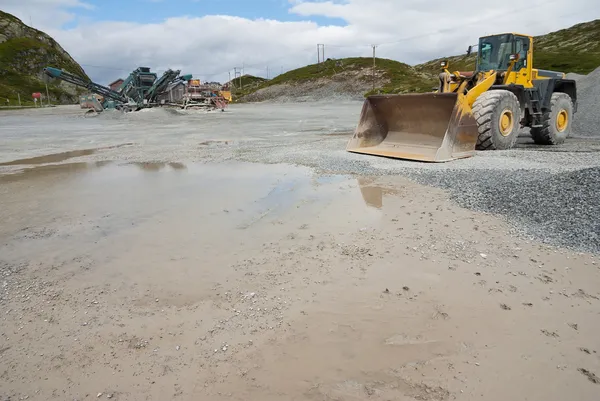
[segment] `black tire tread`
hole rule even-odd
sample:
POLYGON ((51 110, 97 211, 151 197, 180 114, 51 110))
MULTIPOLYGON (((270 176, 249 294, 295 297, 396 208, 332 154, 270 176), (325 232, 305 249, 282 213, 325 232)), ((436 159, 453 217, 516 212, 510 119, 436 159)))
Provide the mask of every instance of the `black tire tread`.
MULTIPOLYGON (((515 95, 511 92, 503 90, 493 90, 481 94, 476 100, 473 106, 473 114, 477 124, 479 133, 476 145, 476 149, 481 150, 495 150, 497 147, 493 140, 492 123, 492 115, 496 109, 501 100, 506 97, 513 97, 518 105, 518 100, 515 95)), ((515 136, 515 143, 516 141, 516 135, 515 136)))
POLYGON ((531 135, 535 143, 541 145, 554 145, 562 143, 562 140, 557 140, 553 132, 552 123, 553 125, 552 116, 552 112, 555 108, 560 98, 566 98, 572 105, 572 100, 570 96, 564 93, 556 92, 552 94, 550 110, 543 113, 542 118, 542 127, 535 127, 531 128, 531 135))

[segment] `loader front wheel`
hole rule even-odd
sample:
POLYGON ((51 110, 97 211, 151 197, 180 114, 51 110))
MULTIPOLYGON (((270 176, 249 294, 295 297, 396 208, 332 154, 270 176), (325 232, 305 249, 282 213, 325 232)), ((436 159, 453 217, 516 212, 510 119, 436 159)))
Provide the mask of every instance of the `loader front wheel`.
POLYGON ((544 113, 542 117, 541 127, 535 127, 531 129, 531 134, 533 139, 536 144, 545 145, 555 145, 564 143, 566 138, 570 135, 573 115, 573 105, 571 97, 564 93, 554 93, 551 98, 551 105, 550 110, 544 113))
POLYGON ((478 126, 478 130, 479 134, 476 147, 479 150, 503 150, 512 148, 516 143, 520 129, 521 111, 519 102, 517 98, 512 92, 504 90, 491 90, 480 95, 476 100, 473 106, 473 113, 478 126))

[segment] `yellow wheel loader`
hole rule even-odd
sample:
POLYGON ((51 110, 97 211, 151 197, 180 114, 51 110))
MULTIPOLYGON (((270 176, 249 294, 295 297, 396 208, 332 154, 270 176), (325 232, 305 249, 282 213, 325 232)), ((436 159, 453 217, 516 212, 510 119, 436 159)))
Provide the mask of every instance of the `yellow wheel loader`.
POLYGON ((474 72, 450 72, 447 60, 441 63, 443 71, 439 77, 439 86, 434 93, 398 95, 370 95, 365 101, 358 126, 347 146, 347 151, 405 159, 434 162, 441 162, 473 156, 476 150, 509 149, 515 145, 521 127, 530 127, 532 136, 536 144, 553 145, 563 143, 570 133, 577 104, 576 81, 566 79, 564 73, 542 70, 533 68, 533 37, 525 35, 508 33, 483 37, 479 39, 476 68, 474 72))

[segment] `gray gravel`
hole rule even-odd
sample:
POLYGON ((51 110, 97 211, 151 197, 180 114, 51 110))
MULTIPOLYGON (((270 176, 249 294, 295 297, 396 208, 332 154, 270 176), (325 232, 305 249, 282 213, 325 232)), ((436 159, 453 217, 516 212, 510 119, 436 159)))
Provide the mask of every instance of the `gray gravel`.
POLYGON ((586 76, 572 77, 577 81, 578 101, 578 110, 575 116, 573 124, 574 132, 575 136, 590 137, 600 137, 600 67, 595 70, 586 76))
POLYGON ((245 149, 237 156, 242 159, 255 162, 288 163, 310 166, 323 173, 348 174, 359 176, 402 175, 421 184, 438 187, 448 190, 452 199, 464 207, 497 215, 512 224, 517 234, 553 245, 600 254, 600 199, 597 195, 600 191, 600 141, 588 139, 570 139, 563 147, 534 146, 525 133, 517 148, 510 151, 478 152, 475 157, 442 164, 429 164, 347 153, 344 149, 348 135, 337 135, 318 141, 307 138, 291 147, 277 142, 245 149))
MULTIPOLYGON (((0 128, 0 162, 78 149, 97 148, 92 154, 66 159, 61 163, 98 162, 109 160, 124 162, 143 162, 216 163, 235 160, 263 163, 283 163, 312 167, 319 173, 361 176, 402 175, 420 183, 447 189, 454 200, 465 207, 498 215, 510 222, 518 233, 552 244, 587 251, 600 252, 598 218, 600 211, 597 195, 600 191, 600 136, 570 139, 561 146, 536 146, 525 132, 517 148, 509 151, 479 152, 472 158, 440 164, 430 164, 347 153, 345 148, 360 114, 361 102, 233 105, 230 113, 178 115, 159 110, 127 115, 107 114, 98 118, 82 118, 78 109, 65 109, 69 114, 49 116, 26 112, 5 117, 0 128)), ((0 166, 0 174, 28 166, 0 166)), ((587 84, 584 78, 580 78, 584 101, 587 84)))
POLYGON ((596 253, 600 252, 600 200, 597 193, 600 189, 600 168, 594 167, 570 172, 554 173, 547 171, 517 170, 485 170, 474 174, 472 171, 456 171, 451 174, 443 172, 421 172, 415 175, 408 172, 408 176, 421 183, 441 187, 449 190, 453 199, 461 206, 479 211, 502 215, 523 235, 550 244, 596 253))

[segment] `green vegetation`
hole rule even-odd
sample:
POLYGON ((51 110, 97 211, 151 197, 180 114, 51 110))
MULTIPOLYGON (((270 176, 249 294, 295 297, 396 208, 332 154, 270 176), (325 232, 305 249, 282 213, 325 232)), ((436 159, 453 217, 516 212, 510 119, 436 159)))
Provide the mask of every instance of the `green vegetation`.
MULTIPOLYGON (((567 73, 572 72, 582 74, 587 74, 600 66, 600 19, 590 22, 579 24, 570 28, 539 36, 534 38, 534 68, 558 71, 567 73)), ((440 73, 440 62, 446 58, 449 62, 451 71, 474 71, 476 62, 476 54, 469 56, 463 55, 437 59, 414 67, 419 71, 434 75, 440 73)))
POLYGON ((229 83, 233 84, 236 88, 247 87, 251 87, 256 86, 262 84, 268 80, 264 78, 246 74, 240 77, 236 78, 229 83))
POLYGON ((22 24, 22 21, 16 17, 11 14, 4 12, 0 10, 0 20, 5 20, 15 22, 21 24, 22 24))
MULTIPOLYGON (((87 76, 83 70, 55 41, 43 32, 27 27, 18 18, 0 11, 0 25, 3 29, 2 35, 7 39, 0 43, 0 104, 4 105, 7 97, 12 105, 18 105, 18 95, 20 95, 22 105, 34 104, 30 94, 36 92, 46 93, 42 69, 47 66, 52 66, 63 69, 87 78, 87 76)), ((48 90, 54 102, 74 102, 78 96, 71 91, 65 90, 64 86, 59 86, 60 82, 49 82, 48 90)))
POLYGON ((581 74, 587 74, 600 66, 600 23, 600 19, 589 22, 576 25, 570 28, 537 37, 534 40, 534 68, 554 70, 565 72, 573 72, 581 74))
POLYGON ((476 61, 476 54, 472 54, 468 56, 466 54, 461 56, 455 56, 443 58, 436 59, 423 64, 418 65, 413 68, 423 73, 428 74, 435 76, 442 72, 440 63, 443 61, 448 61, 449 65, 449 69, 452 71, 472 71, 475 69, 476 61))
POLYGON ((234 79, 230 82, 230 86, 232 87, 234 99, 238 99, 246 95, 255 91, 259 88, 263 86, 268 80, 264 78, 246 74, 242 76, 234 79))
MULTIPOLYGON (((534 38, 534 68, 586 74, 600 67, 600 19, 586 23, 579 24, 569 28, 534 38)), ((474 71, 476 63, 476 53, 468 56, 466 54, 436 59, 413 67, 393 60, 376 59, 376 82, 385 84, 365 94, 381 93, 385 94, 392 93, 425 92, 437 85, 437 77, 441 71, 440 62, 448 59, 451 71, 474 71)), ((334 79, 347 80, 361 84, 372 82, 372 58, 347 58, 336 60, 328 60, 324 63, 310 65, 287 72, 268 81, 261 82, 238 93, 238 98, 262 88, 280 84, 295 84, 329 78, 334 79)))
MULTIPOLYGON (((346 58, 344 59, 332 60, 330 59, 320 64, 314 64, 284 73, 269 81, 268 85, 273 85, 288 82, 298 82, 315 79, 331 77, 346 72, 354 73, 363 71, 356 78, 364 82, 372 82, 373 58, 346 58)), ((388 59, 376 58, 375 63, 375 73, 377 81, 388 81, 383 87, 375 89, 381 93, 390 93, 419 92, 429 90, 431 86, 431 79, 421 74, 416 73, 414 69, 408 65, 397 61, 388 59)))
MULTIPOLYGON (((265 80, 254 87, 237 93, 238 98, 269 86, 281 84, 294 84, 328 78, 336 78, 350 80, 367 87, 373 80, 373 58, 345 58, 335 60, 329 59, 323 63, 310 65, 286 72, 270 80, 265 80)), ((424 92, 430 90, 436 82, 432 77, 417 71, 408 65, 397 61, 387 59, 377 58, 375 72, 376 82, 385 84, 376 88, 375 93, 393 93, 424 92)))

